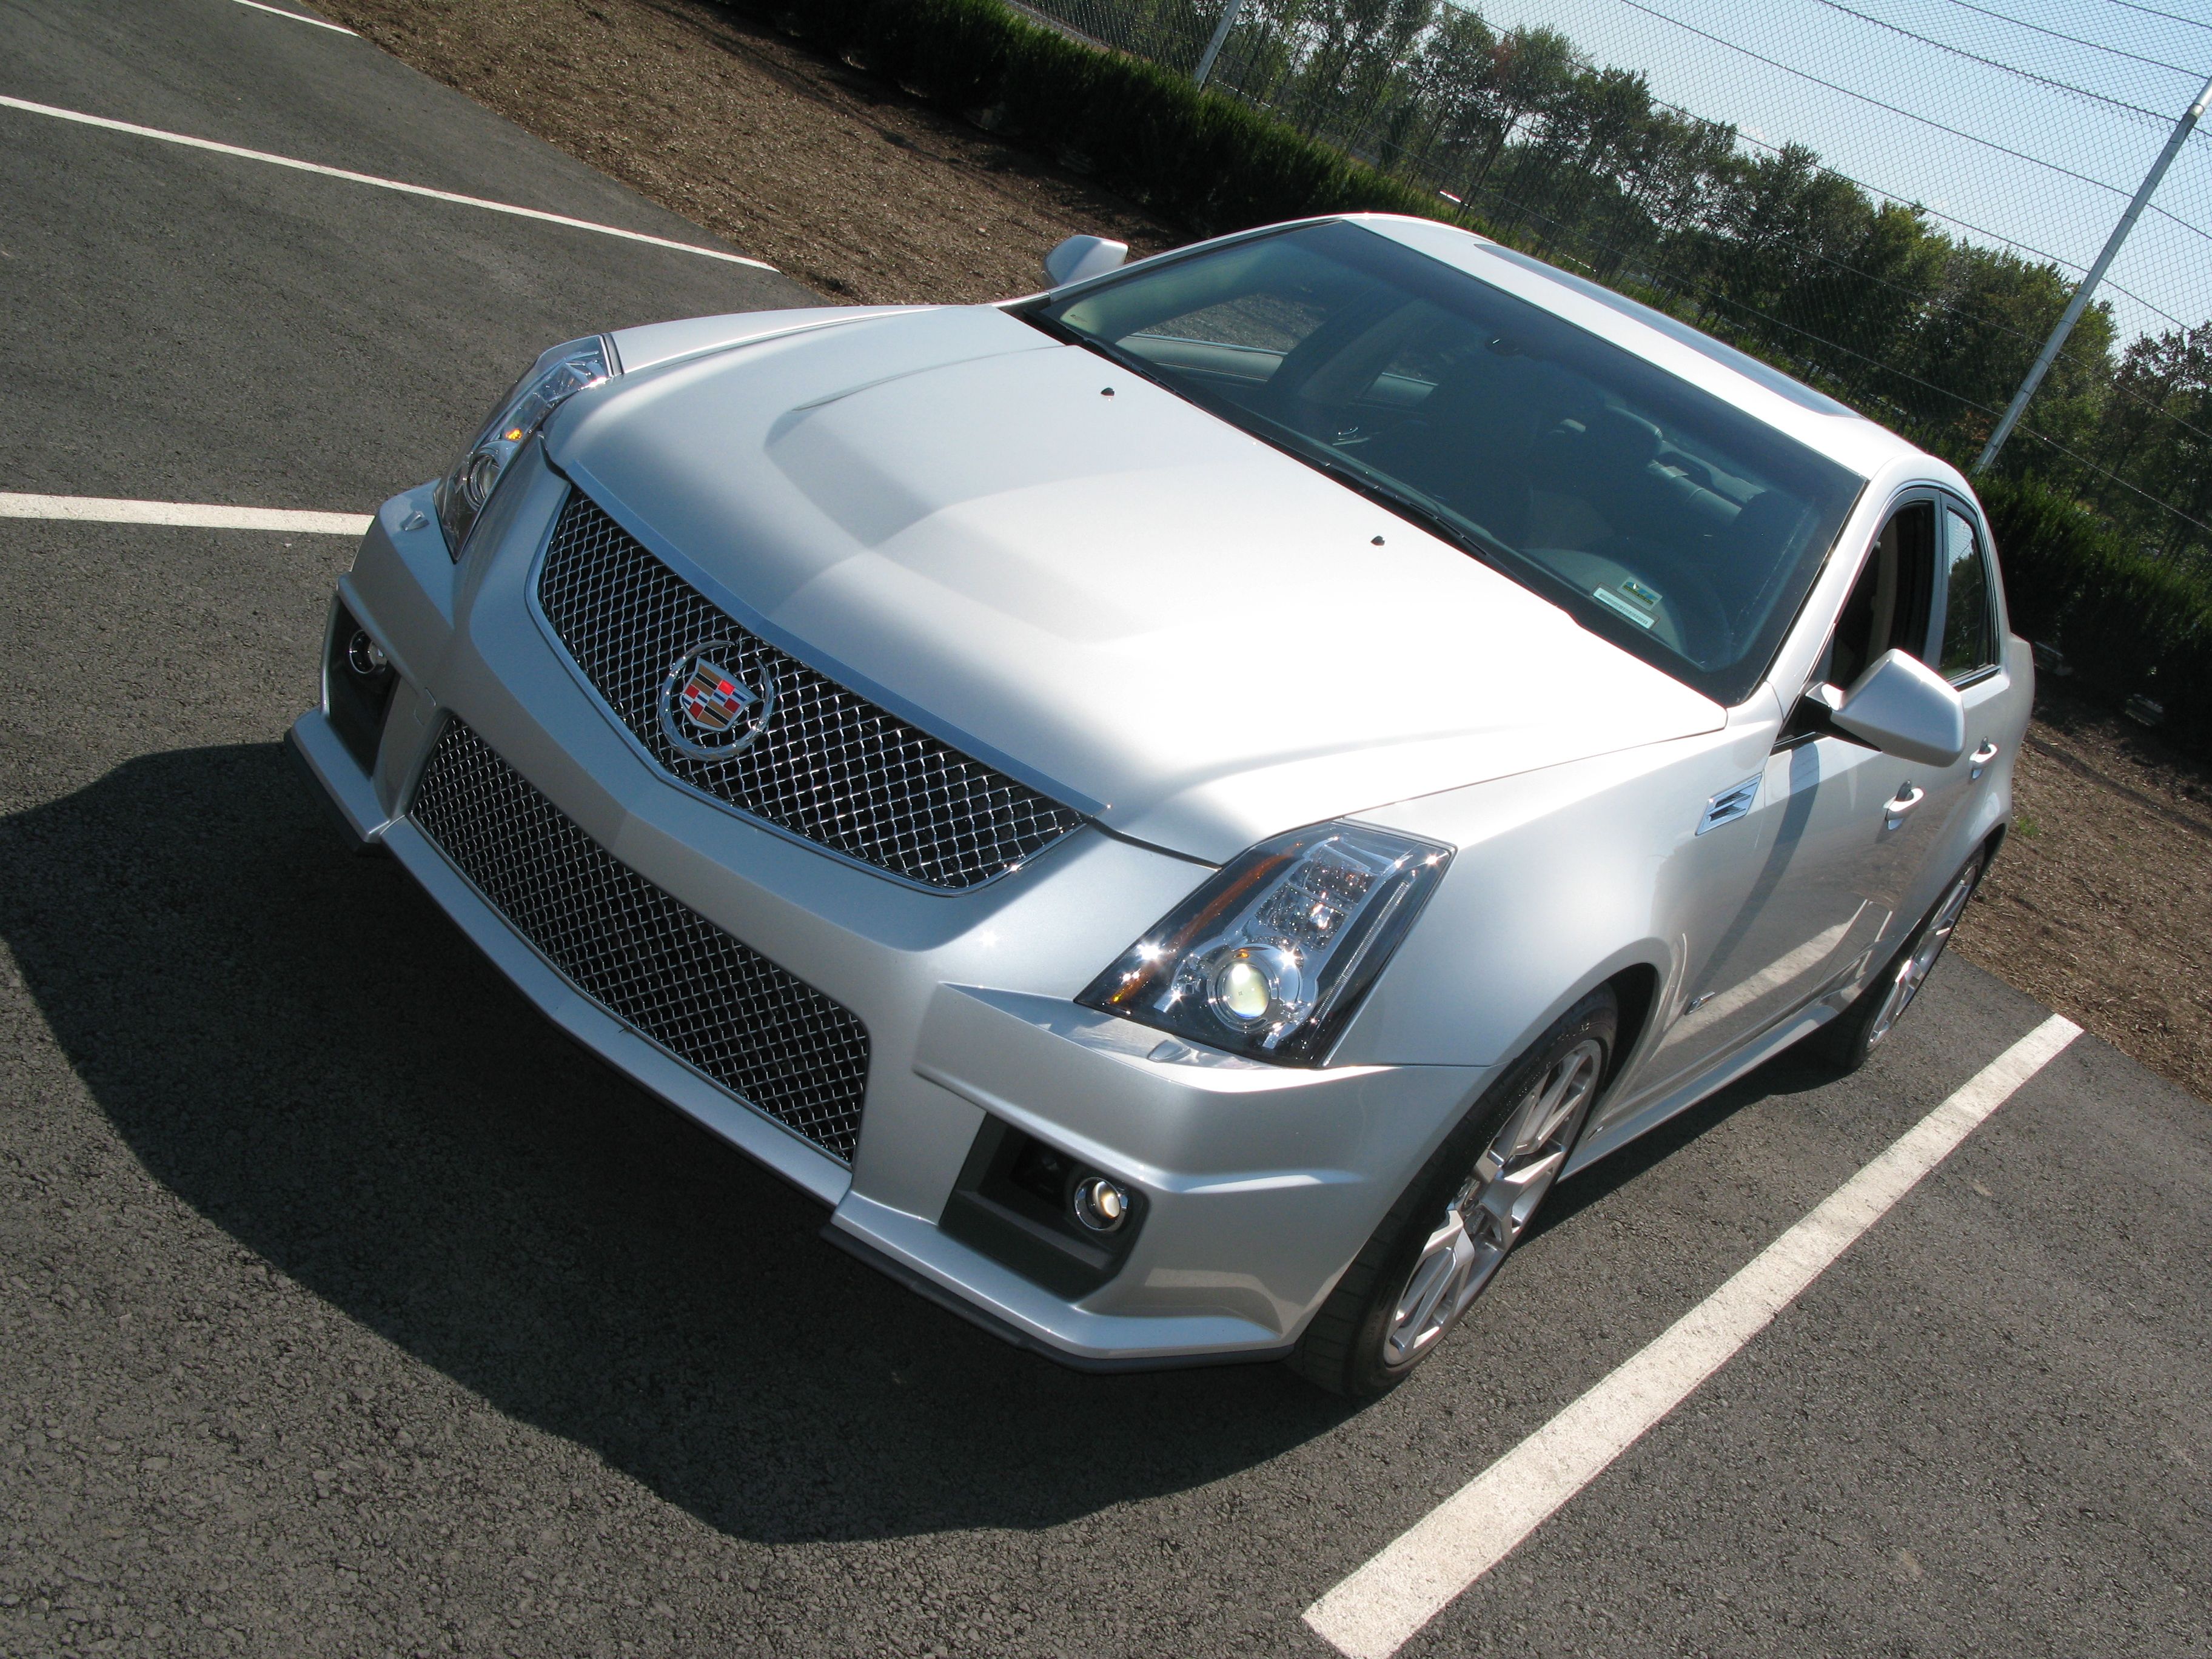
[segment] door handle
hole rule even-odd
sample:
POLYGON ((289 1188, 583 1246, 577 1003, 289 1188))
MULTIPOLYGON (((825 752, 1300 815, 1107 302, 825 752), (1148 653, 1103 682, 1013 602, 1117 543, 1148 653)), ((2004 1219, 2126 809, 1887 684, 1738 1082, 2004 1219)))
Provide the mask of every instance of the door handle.
POLYGON ((1886 804, 1884 811, 1886 829, 1895 830, 1901 825, 1905 816, 1919 805, 1927 796, 1923 787, 1905 784, 1901 786, 1896 796, 1886 804))
POLYGON ((1970 757, 1970 781, 1978 781, 1999 752, 1999 746, 1993 741, 1985 738, 1970 757))

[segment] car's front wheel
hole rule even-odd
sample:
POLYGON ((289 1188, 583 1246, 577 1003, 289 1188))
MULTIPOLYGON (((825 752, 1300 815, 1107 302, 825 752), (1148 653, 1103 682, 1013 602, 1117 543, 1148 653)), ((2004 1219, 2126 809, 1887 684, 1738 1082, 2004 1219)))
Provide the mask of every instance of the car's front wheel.
POLYGON ((1410 1184, 1310 1323, 1291 1363, 1304 1376, 1334 1392, 1370 1398, 1395 1386, 1435 1349, 1469 1309, 1525 1231, 1559 1173, 1608 1074, 1619 1022, 1618 1003, 1610 988, 1599 988, 1570 1010, 1484 1094, 1410 1184))

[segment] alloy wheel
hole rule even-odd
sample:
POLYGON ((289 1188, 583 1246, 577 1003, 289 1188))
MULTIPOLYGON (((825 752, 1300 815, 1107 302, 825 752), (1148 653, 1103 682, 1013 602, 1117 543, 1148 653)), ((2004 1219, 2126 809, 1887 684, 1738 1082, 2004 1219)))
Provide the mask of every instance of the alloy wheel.
POLYGON ((1869 1048, 1880 1042, 1910 1005, 1944 950, 1974 889, 1979 868, 1971 866, 1960 872, 1893 975, 1881 1006, 1869 1030, 1867 1041, 1869 1048))
POLYGON ((1394 1368, 1411 1364, 1450 1330, 1474 1302, 1524 1230, 1564 1164, 1580 1121, 1601 1081, 1606 1051, 1596 1039, 1585 1037, 1559 1054, 1511 1109, 1423 1246, 1397 1304, 1384 1340, 1385 1361, 1394 1368))

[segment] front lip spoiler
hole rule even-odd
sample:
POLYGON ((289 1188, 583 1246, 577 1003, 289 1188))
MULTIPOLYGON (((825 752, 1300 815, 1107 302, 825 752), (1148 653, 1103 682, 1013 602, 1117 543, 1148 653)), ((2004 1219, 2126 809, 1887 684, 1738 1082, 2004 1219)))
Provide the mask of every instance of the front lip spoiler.
POLYGON ((1079 1353, 1041 1339, 950 1291, 892 1255, 831 1222, 821 1228, 820 1237, 888 1277, 908 1291, 963 1319, 1012 1347, 1036 1353, 1067 1369, 1091 1374, 1122 1374, 1275 1362, 1288 1358, 1297 1347, 1295 1342, 1266 1349, 1243 1349, 1214 1352, 1170 1353, 1159 1356, 1100 1357, 1079 1353))
POLYGON ((387 851, 381 840, 389 823, 368 778, 359 769, 319 708, 301 716, 286 732, 282 745, 287 756, 315 787, 313 792, 353 852, 362 855, 387 851))

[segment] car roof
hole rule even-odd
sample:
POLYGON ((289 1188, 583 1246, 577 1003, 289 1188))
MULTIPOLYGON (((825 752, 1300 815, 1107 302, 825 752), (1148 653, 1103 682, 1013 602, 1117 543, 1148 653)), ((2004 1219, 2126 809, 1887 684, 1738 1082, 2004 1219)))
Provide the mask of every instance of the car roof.
POLYGON ((1545 309, 1711 392, 1866 478, 1908 459, 1917 459, 1934 478, 1954 479, 1954 470, 1903 438, 1819 391, 1664 313, 1478 234, 1437 221, 1391 215, 1345 215, 1340 219, 1399 243, 1545 309))

